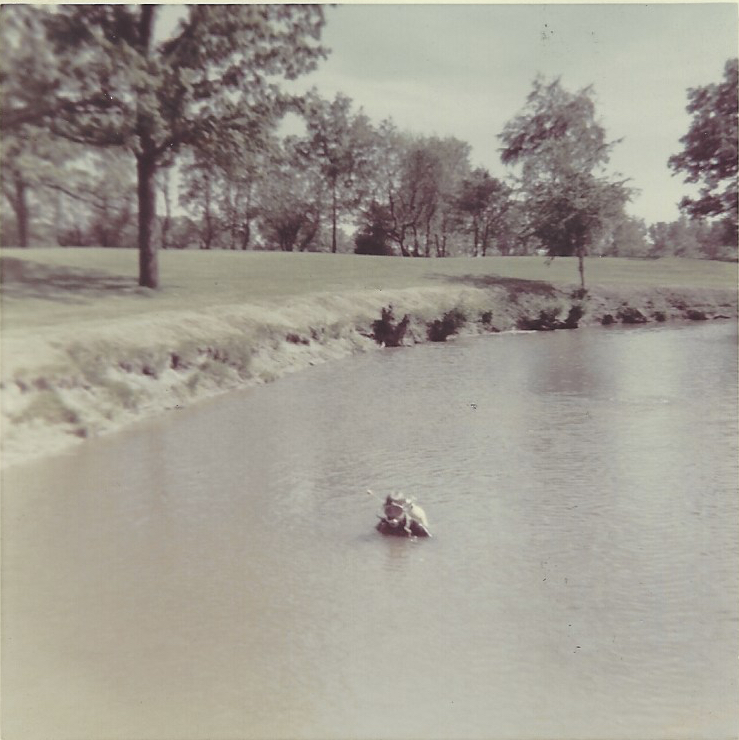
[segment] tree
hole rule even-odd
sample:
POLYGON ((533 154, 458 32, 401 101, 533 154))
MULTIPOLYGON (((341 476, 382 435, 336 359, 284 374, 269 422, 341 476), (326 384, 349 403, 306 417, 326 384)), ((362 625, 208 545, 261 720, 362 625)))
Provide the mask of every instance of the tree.
POLYGON ((701 222, 703 229, 699 238, 704 256, 709 259, 722 259, 736 261, 739 248, 736 226, 729 223, 725 219, 708 224, 701 222))
POLYGON ((196 212, 197 216, 200 249, 210 250, 222 229, 216 203, 217 197, 216 191, 218 174, 210 159, 202 151, 196 153, 194 159, 185 166, 182 171, 184 187, 180 195, 180 204, 190 208, 196 212))
MULTIPOLYGON (((30 6, 21 5, 13 8, 0 6, 0 96, 2 135, 0 142, 2 147, 0 175, 4 201, 11 207, 13 226, 12 242, 22 247, 28 247, 32 234, 34 215, 38 212, 39 198, 45 182, 51 181, 70 154, 66 148, 58 147, 43 128, 19 120, 11 129, 6 126, 6 118, 12 114, 11 107, 24 97, 38 106, 48 92, 42 83, 43 69, 51 63, 48 50, 42 42, 43 32, 39 14, 30 6)), ((3 223, 3 237, 5 243, 11 231, 7 223, 3 223)))
POLYGON ((389 239, 396 244, 402 257, 410 254, 406 244, 413 217, 401 195, 405 157, 414 142, 410 134, 398 131, 392 120, 388 119, 381 122, 378 128, 377 146, 372 171, 372 176, 369 182, 369 204, 364 211, 369 211, 375 203, 377 208, 373 217, 381 216, 384 231, 389 239))
POLYGON ((259 228, 263 236, 274 243, 283 251, 305 251, 314 246, 320 233, 324 196, 322 189, 322 180, 313 163, 298 156, 296 139, 289 137, 283 142, 283 151, 275 151, 258 186, 256 196, 259 228))
POLYGON ((545 181, 534 186, 528 195, 529 222, 533 235, 546 245, 550 256, 577 256, 581 288, 585 290, 584 259, 589 247, 598 237, 600 232, 610 219, 614 219, 622 215, 624 206, 629 196, 620 182, 612 183, 588 173, 569 173, 561 175, 556 181, 545 181))
POLYGON ((649 226, 648 233, 651 244, 649 252, 651 257, 673 256, 714 259, 736 259, 737 249, 736 241, 732 244, 724 221, 715 221, 711 223, 704 221, 690 220, 683 214, 675 221, 669 223, 659 222, 649 226))
POLYGON ((683 214, 678 220, 669 223, 659 222, 649 227, 648 232, 652 245, 650 252, 651 256, 658 257, 667 256, 694 257, 699 256, 701 247, 698 237, 698 223, 690 220, 683 214))
MULTIPOLYGON (((45 130, 26 123, 21 134, 11 133, 2 137, 2 166, 0 173, 3 196, 12 209, 15 231, 10 240, 22 247, 28 247, 32 238, 53 239, 62 243, 93 244, 104 246, 122 246, 126 241, 129 223, 135 214, 135 187, 130 157, 122 151, 106 152, 104 156, 78 145, 51 137, 45 130)), ((4 241, 9 237, 6 230, 4 241)))
POLYGON ((424 245, 424 256, 430 256, 430 248, 432 241, 437 257, 445 257, 448 253, 448 240, 461 226, 457 200, 460 184, 470 173, 470 145, 454 137, 437 138, 431 137, 426 140, 426 145, 437 161, 437 204, 426 225, 424 245))
POLYGON ((161 167, 159 173, 159 178, 158 182, 160 190, 165 206, 165 212, 164 217, 160 219, 160 240, 161 248, 165 249, 169 248, 170 244, 169 238, 173 223, 172 210, 171 169, 166 167, 161 167))
POLYGON ((136 157, 138 209, 139 283, 155 289, 159 283, 157 252, 152 236, 156 217, 155 174, 181 147, 198 147, 217 141, 228 147, 233 137, 246 135, 258 140, 264 130, 273 126, 290 102, 274 83, 279 75, 291 79, 313 68, 326 51, 317 44, 324 21, 322 7, 306 5, 244 5, 187 5, 173 37, 157 43, 154 26, 161 7, 154 5, 76 5, 34 8, 41 16, 55 64, 31 85, 47 92, 42 98, 31 98, 15 85, 13 97, 2 99, 2 126, 5 131, 29 122, 46 123, 54 134, 87 145, 128 147, 136 157))
POLYGON ((390 242, 391 220, 387 207, 373 200, 364 211, 361 225, 354 238, 356 254, 388 256, 394 254, 390 242))
POLYGON ((461 182, 457 203, 458 210, 467 217, 469 230, 473 238, 472 254, 485 256, 492 240, 507 231, 506 218, 512 204, 510 199, 511 189, 501 181, 492 177, 485 168, 477 168, 461 182))
POLYGON ((270 157, 276 149, 276 140, 264 134, 257 147, 253 139, 235 137, 227 148, 220 142, 210 143, 196 150, 182 170, 184 188, 179 201, 197 215, 200 224, 201 248, 209 249, 215 246, 232 249, 247 249, 251 238, 252 222, 257 213, 254 202, 254 191, 259 175, 265 168, 270 157))
POLYGON ((384 121, 379 128, 378 145, 375 161, 373 200, 385 206, 388 217, 388 235, 397 245, 402 256, 430 256, 433 246, 438 257, 446 255, 446 240, 456 224, 456 195, 460 181, 469 171, 469 145, 455 138, 422 137, 398 132, 390 121, 384 121))
POLYGON ((371 165, 375 134, 368 118, 361 111, 356 114, 351 114, 351 98, 339 93, 332 102, 323 101, 314 94, 310 95, 302 107, 307 129, 306 139, 300 144, 301 155, 317 162, 331 197, 330 215, 332 233, 331 250, 334 254, 337 250, 337 222, 342 212, 355 208, 363 198, 363 187, 371 165))
POLYGON ((590 245, 608 220, 618 216, 631 196, 623 181, 615 181, 602 176, 611 149, 617 142, 607 142, 604 128, 596 119, 592 88, 588 87, 573 94, 565 90, 558 79, 548 83, 538 76, 522 112, 507 123, 499 137, 502 141, 501 157, 504 164, 521 164, 520 184, 525 203, 529 233, 541 240, 552 257, 559 255, 574 255, 578 257, 581 289, 585 289, 584 258, 590 245))
POLYGON ((60 199, 60 210, 58 218, 58 227, 68 226, 67 209, 69 202, 74 201, 83 204, 85 216, 80 222, 71 226, 79 228, 85 225, 84 238, 86 243, 107 247, 133 246, 135 241, 129 227, 133 225, 135 210, 136 190, 130 154, 123 151, 105 152, 86 152, 73 168, 67 167, 65 171, 69 179, 62 183, 61 178, 48 183, 48 187, 55 192, 60 199))
POLYGON ((259 177, 258 172, 266 160, 267 155, 265 151, 255 153, 245 148, 240 151, 238 155, 228 160, 222 167, 223 179, 223 186, 221 200, 221 208, 225 218, 226 227, 229 237, 229 248, 238 249, 246 250, 249 246, 252 233, 252 221, 258 213, 255 204, 255 188, 259 177))
POLYGON ((635 217, 620 217, 611 223, 607 224, 599 248, 599 253, 604 256, 637 257, 646 257, 649 251, 649 245, 647 241, 647 228, 643 220, 635 217))
POLYGON ((44 156, 48 149, 48 138, 36 128, 33 133, 29 132, 24 136, 10 135, 2 137, 2 167, 0 171, 0 178, 3 195, 12 210, 15 222, 16 240, 20 247, 28 247, 31 229, 32 209, 32 194, 40 188, 44 170, 48 161, 44 156))
POLYGON ((412 255, 416 257, 421 256, 421 243, 418 237, 424 233, 428 236, 425 242, 427 246, 426 253, 428 254, 430 224, 439 206, 439 183, 441 176, 441 166, 436 154, 423 139, 419 139, 409 150, 403 160, 400 186, 394 194, 391 203, 393 210, 401 215, 411 233, 413 246, 412 255))
POLYGON ((738 62, 737 58, 726 61, 724 72, 724 80, 720 83, 689 89, 687 110, 693 117, 689 130, 679 141, 685 146, 683 152, 669 157, 668 164, 676 173, 686 172, 685 183, 700 183, 700 198, 685 196, 680 202, 679 207, 693 219, 723 217, 733 234, 733 241, 736 241, 738 216, 737 191, 738 156, 737 149, 738 89, 739 85, 738 62))

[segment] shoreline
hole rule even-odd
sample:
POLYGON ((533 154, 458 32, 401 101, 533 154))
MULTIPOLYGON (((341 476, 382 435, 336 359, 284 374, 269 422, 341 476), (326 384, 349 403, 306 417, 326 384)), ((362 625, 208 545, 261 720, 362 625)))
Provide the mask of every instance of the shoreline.
POLYGON ((379 322, 384 310, 392 306, 392 320, 385 325, 394 330, 406 315, 405 330, 394 335, 402 347, 455 336, 471 336, 525 329, 546 329, 575 330, 560 327, 574 306, 580 314, 579 325, 738 319, 737 294, 727 289, 670 288, 617 288, 593 285, 584 299, 576 298, 576 286, 557 287, 536 281, 499 281, 493 284, 315 293, 279 303, 250 303, 214 307, 202 312, 173 311, 127 317, 112 321, 56 326, 52 332, 4 332, 2 379, 2 468, 8 468, 72 449, 86 440, 118 431, 133 423, 237 389, 254 387, 323 362, 381 348, 379 322))

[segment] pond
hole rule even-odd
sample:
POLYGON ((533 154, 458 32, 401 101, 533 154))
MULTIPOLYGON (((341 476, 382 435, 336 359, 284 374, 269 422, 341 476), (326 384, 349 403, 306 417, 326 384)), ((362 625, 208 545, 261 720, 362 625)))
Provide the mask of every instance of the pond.
POLYGON ((3 481, 3 738, 101 739, 290 738, 723 738, 736 736, 739 644, 737 342, 734 322, 627 329, 620 327, 537 334, 508 334, 367 354, 311 369, 257 389, 234 393, 88 443, 71 453, 7 471, 3 481), (430 541, 384 537, 374 530, 378 506, 365 489, 415 495, 426 510, 434 536, 430 541))

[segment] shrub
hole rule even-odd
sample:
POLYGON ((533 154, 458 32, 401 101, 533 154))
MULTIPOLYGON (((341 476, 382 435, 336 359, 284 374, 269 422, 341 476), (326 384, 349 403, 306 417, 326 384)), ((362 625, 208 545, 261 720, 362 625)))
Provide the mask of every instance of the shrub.
POLYGON ((397 347, 401 345, 410 320, 407 314, 396 325, 391 305, 381 310, 381 318, 372 322, 373 337, 378 344, 382 344, 387 347, 397 347))
POLYGON ((707 315, 702 311, 694 309, 689 309, 685 314, 687 318, 693 321, 702 321, 707 320, 707 315))
POLYGON ((427 325, 427 336, 430 342, 444 342, 450 336, 457 333, 458 329, 466 323, 466 315, 459 309, 455 308, 445 314, 441 320, 437 319, 427 325))
POLYGON ((617 312, 617 317, 623 324, 640 324, 647 323, 648 319, 642 313, 639 309, 628 306, 624 306, 617 312))

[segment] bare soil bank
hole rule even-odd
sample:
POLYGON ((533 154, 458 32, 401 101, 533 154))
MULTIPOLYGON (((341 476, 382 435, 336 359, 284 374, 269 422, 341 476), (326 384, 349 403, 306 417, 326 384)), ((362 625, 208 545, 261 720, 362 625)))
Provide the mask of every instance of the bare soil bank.
POLYGON ((115 430, 144 417, 180 407, 225 391, 266 383, 285 374, 352 353, 379 349, 390 337, 404 346, 453 336, 558 326, 570 316, 578 319, 579 325, 684 320, 737 319, 737 293, 729 290, 658 288, 619 289, 594 286, 581 300, 571 288, 559 289, 545 282, 498 278, 493 282, 481 277, 478 285, 319 293, 287 300, 280 307, 245 304, 213 308, 198 312, 168 311, 153 316, 138 315, 113 321, 57 326, 45 332, 3 333, 2 416, 2 465, 7 466, 63 450, 86 439, 115 430), (378 322, 389 305, 393 313, 384 324, 378 322))

